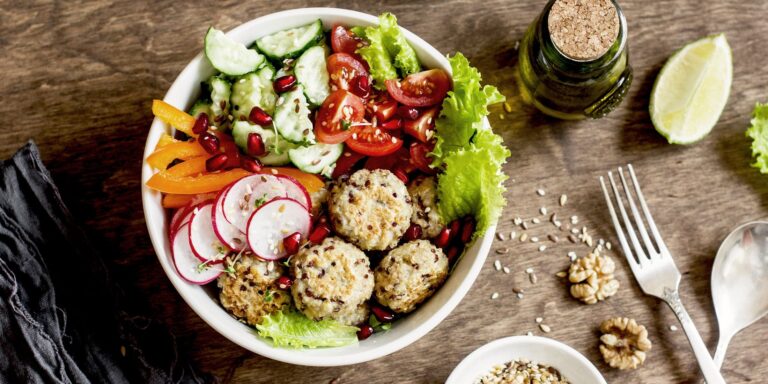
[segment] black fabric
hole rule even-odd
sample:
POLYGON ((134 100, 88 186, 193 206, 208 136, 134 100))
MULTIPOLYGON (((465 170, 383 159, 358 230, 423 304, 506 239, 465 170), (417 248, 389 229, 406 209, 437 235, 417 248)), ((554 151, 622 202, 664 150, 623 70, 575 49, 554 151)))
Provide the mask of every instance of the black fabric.
POLYGON ((36 145, 31 141, 0 166, 0 383, 204 383, 212 381, 209 376, 199 374, 186 362, 180 360, 173 336, 161 325, 151 319, 126 313, 120 306, 120 294, 99 254, 91 246, 72 218, 40 157, 36 145))

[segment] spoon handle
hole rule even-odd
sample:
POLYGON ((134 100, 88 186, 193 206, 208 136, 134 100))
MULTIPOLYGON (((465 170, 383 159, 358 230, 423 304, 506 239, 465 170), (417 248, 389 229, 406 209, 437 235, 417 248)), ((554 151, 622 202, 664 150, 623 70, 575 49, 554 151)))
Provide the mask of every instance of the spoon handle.
POLYGON ((731 338, 730 336, 725 335, 721 333, 716 349, 713 359, 716 366, 717 366, 719 370, 722 366, 728 345, 729 345, 731 338))
POLYGON ((693 322, 681 302, 677 290, 668 294, 670 295, 664 299, 672 309, 678 318, 685 332, 704 377, 708 384, 726 384, 718 368, 712 358, 706 345, 703 341, 693 322))

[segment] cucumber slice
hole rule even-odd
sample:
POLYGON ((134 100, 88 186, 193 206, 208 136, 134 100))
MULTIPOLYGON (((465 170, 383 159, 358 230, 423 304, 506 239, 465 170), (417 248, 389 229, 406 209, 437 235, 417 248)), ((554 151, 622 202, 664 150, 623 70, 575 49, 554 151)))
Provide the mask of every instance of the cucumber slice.
POLYGON ((344 147, 342 143, 336 144, 318 143, 310 146, 293 149, 288 152, 290 160, 295 166, 304 172, 316 174, 321 173, 326 174, 326 169, 334 165, 337 160, 341 155, 344 147))
POLYGON ((270 66, 266 66, 255 72, 249 73, 238 78, 233 82, 231 100, 234 118, 238 121, 242 115, 247 119, 253 106, 258 106, 270 115, 274 113, 277 95, 274 91, 272 84, 272 80, 274 73, 274 69, 270 66))
POLYGON ((325 49, 320 46, 315 46, 308 49, 297 59, 295 69, 295 75, 299 83, 304 87, 304 91, 310 104, 314 106, 320 106, 330 93, 329 79, 329 75, 326 64, 326 58, 325 49))
POLYGON ((211 27, 206 34, 204 44, 205 55, 215 69, 227 75, 237 76, 257 70, 265 61, 264 56, 240 43, 234 41, 228 37, 221 31, 211 27))
POLYGON ((231 83, 222 76, 212 76, 209 81, 211 104, 211 112, 214 114, 210 117, 228 115, 230 110, 231 83))
POLYGON ((206 113, 210 117, 214 115, 212 115, 211 106, 210 102, 202 100, 197 100, 189 111, 190 115, 196 118, 202 113, 206 113))
POLYGON ((322 21, 318 20, 310 24, 299 27, 281 31, 261 38, 256 41, 257 48, 271 59, 275 61, 280 61, 284 59, 297 57, 306 49, 316 44, 324 38, 322 21))
POLYGON ((291 143, 275 134, 274 130, 270 129, 266 129, 260 126, 251 124, 246 121, 236 121, 233 125, 232 134, 236 144, 242 151, 247 151, 247 140, 248 134, 253 132, 260 134, 265 144, 268 154, 264 156, 258 157, 261 162, 266 165, 277 166, 290 164, 290 160, 288 152, 298 146, 291 143))
POLYGON ((311 144, 315 143, 315 136, 313 130, 313 125, 310 117, 310 113, 303 88, 300 84, 293 90, 282 94, 278 99, 273 117, 273 124, 276 128, 282 137, 294 143, 311 144))

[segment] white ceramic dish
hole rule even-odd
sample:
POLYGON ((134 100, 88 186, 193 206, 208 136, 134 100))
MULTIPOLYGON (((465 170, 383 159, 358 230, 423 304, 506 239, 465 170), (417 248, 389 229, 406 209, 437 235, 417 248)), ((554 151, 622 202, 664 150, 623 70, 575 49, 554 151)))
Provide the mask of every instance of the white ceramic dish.
POLYGON ((595 366, 581 354, 572 348, 560 342, 548 338, 533 336, 514 336, 495 340, 479 348, 464 358, 447 379, 446 384, 470 384, 489 371, 495 366, 509 361, 523 358, 553 367, 572 383, 577 384, 607 384, 605 380, 595 366))
MULTIPOLYGON (((473 284, 485 260, 491 245, 495 228, 491 228, 471 246, 446 283, 431 299, 413 313, 396 323, 390 331, 375 335, 357 345, 338 348, 300 349, 285 349, 273 347, 270 342, 257 336, 252 328, 237 321, 220 306, 214 289, 192 285, 181 279, 172 265, 167 233, 168 217, 161 205, 161 194, 144 186, 154 171, 144 162, 142 172, 142 193, 143 207, 150 237, 161 265, 169 279, 182 297, 199 316, 223 336, 246 349, 272 359, 295 364, 314 366, 331 366, 348 365, 371 360, 390 354, 418 340, 441 322, 458 304, 473 284)), ((377 17, 358 12, 331 8, 306 8, 275 13, 252 20, 231 30, 227 35, 238 41, 249 44, 259 37, 282 30, 306 24, 320 18, 327 29, 335 23, 366 26, 377 24, 377 17)), ((164 98, 166 102, 185 110, 189 108, 199 94, 199 83, 213 74, 213 69, 205 58, 200 53, 185 68, 173 83, 164 98)), ((404 29, 405 37, 415 49, 423 65, 428 68, 441 68, 450 72, 450 66, 443 55, 419 37, 404 29)), ((171 131, 167 125, 156 118, 151 125, 144 152, 145 159, 154 149, 162 133, 171 131)))

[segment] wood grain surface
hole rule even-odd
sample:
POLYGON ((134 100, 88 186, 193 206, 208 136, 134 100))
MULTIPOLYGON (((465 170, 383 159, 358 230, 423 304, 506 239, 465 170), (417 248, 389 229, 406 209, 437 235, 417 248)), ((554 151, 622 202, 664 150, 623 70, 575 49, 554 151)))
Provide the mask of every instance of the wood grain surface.
MULTIPOLYGON (((499 241, 493 247, 511 246, 509 255, 492 254, 468 295, 451 315, 428 335, 401 351, 373 362, 345 367, 314 368, 285 365, 248 352, 218 335, 186 306, 162 272, 149 241, 141 209, 139 175, 145 136, 151 120, 150 101, 162 96, 186 63, 201 50, 202 36, 210 24, 226 30, 248 20, 274 11, 309 6, 343 7, 375 14, 392 10, 403 25, 445 53, 463 52, 482 72, 486 81, 501 87, 515 110, 508 114, 496 105, 490 120, 514 154, 505 168, 510 177, 507 207, 499 229, 508 234, 513 228, 512 217, 535 218, 542 205, 564 217, 575 215, 597 237, 616 243, 596 177, 619 165, 633 162, 657 221, 683 275, 681 295, 706 343, 714 350, 717 339, 717 324, 710 298, 710 270, 717 247, 729 230, 741 223, 768 216, 768 178, 750 167, 749 142, 744 136, 755 101, 768 101, 768 72, 765 68, 768 2, 753 0, 707 1, 621 1, 630 26, 629 48, 636 79, 624 103, 608 117, 597 121, 567 122, 550 119, 521 104, 513 75, 516 69, 516 43, 545 3, 533 0, 439 1, 248 1, 184 2, 90 1, 21 2, 0 0, 0 115, 6 123, 0 130, 0 156, 7 157, 28 140, 34 138, 74 214, 108 258, 130 298, 130 305, 165 321, 181 342, 183 352, 225 383, 442 383, 457 363, 472 350, 496 338, 530 332, 541 334, 533 319, 541 316, 552 329, 548 336, 567 343, 586 355, 612 383, 699 383, 701 378, 684 334, 668 328, 677 322, 667 306, 642 294, 621 254, 614 252, 621 287, 616 297, 589 307, 570 298, 565 284, 553 274, 568 267, 567 251, 587 252, 587 248, 559 242, 539 253, 537 244, 499 241), (693 146, 671 146, 652 129, 647 110, 651 86, 666 57, 687 42, 718 31, 726 34, 733 50, 734 77, 730 100, 717 126, 707 138, 693 146), (603 363, 598 352, 598 322, 613 316, 631 316, 649 328, 653 348, 643 368, 630 372, 617 372, 603 363), (512 269, 510 275, 495 271, 492 265, 496 259, 512 269), (534 267, 540 280, 533 286, 523 270, 534 267), (568 205, 557 207, 557 197, 567 192, 568 205), (517 300, 511 289, 525 288, 525 297, 517 300), (543 198, 534 193, 539 187, 548 192, 543 198)), ((733 339, 723 370, 728 383, 766 382, 768 366, 764 344, 768 343, 768 322, 763 319, 733 339)), ((543 223, 527 231, 544 238, 554 227, 543 223)))

